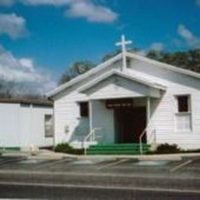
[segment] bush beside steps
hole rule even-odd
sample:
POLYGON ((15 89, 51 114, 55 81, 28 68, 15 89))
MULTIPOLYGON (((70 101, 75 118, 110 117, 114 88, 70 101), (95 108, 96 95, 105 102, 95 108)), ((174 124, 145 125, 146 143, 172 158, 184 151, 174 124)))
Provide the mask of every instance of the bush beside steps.
POLYGON ((166 154, 181 153, 200 153, 200 149, 189 150, 185 150, 180 148, 175 144, 171 144, 166 143, 158 145, 157 149, 155 151, 151 151, 146 154, 166 154))
POLYGON ((61 143, 57 145, 56 144, 55 151, 56 152, 64 153, 73 154, 80 155, 84 154, 84 149, 78 149, 74 148, 67 143, 61 143))

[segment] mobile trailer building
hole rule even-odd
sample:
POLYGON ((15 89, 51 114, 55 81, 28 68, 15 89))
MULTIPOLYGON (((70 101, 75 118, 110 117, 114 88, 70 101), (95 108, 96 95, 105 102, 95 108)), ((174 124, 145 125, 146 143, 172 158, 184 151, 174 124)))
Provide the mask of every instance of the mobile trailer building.
POLYGON ((0 98, 0 148, 7 149, 29 149, 34 146, 35 147, 47 147, 53 145, 53 107, 52 102, 48 100, 32 99, 27 99, 5 98, 0 98))

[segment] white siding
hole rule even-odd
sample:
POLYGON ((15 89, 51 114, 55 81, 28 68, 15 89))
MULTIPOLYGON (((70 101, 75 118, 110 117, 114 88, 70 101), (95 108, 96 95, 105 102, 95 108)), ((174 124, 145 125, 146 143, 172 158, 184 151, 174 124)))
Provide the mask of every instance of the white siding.
POLYGON ((5 104, 7 103, 1 104, 0 102, 0 146, 8 146, 19 147, 21 142, 20 127, 20 118, 19 114, 20 110, 19 104, 5 104))
POLYGON ((77 102, 70 100, 68 101, 64 99, 55 102, 54 106, 55 112, 55 137, 56 143, 66 142, 70 142, 83 141, 84 137, 89 133, 89 119, 85 117, 81 117, 80 114, 79 105, 77 102))
POLYGON ((156 129, 157 141, 159 143, 166 143, 177 144, 183 148, 200 148, 200 94, 200 81, 199 79, 184 75, 164 69, 159 68, 155 66, 136 60, 132 60, 130 73, 136 76, 141 76, 145 78, 167 86, 167 91, 160 100, 154 100, 152 103, 152 120, 154 125, 156 129), (180 95, 187 94, 191 95, 192 119, 192 130, 189 132, 177 132, 175 126, 175 114, 177 111, 175 95, 180 95))
POLYGON ((22 137, 20 137, 24 139, 21 139, 21 146, 24 147, 31 145, 29 144, 35 145, 40 147, 47 146, 52 146, 53 144, 53 138, 47 137, 45 137, 44 116, 48 114, 48 115, 52 115, 54 113, 53 112, 52 108, 33 105, 34 106, 30 106, 29 109, 25 107, 21 107, 20 112, 21 132, 22 137))
POLYGON ((30 105, 22 106, 16 103, 0 103, 0 146, 11 147, 15 147, 28 148, 32 145, 39 147, 49 146, 53 146, 53 138, 45 138, 45 134, 44 119, 45 114, 53 114, 53 109, 50 107, 34 106, 30 105))

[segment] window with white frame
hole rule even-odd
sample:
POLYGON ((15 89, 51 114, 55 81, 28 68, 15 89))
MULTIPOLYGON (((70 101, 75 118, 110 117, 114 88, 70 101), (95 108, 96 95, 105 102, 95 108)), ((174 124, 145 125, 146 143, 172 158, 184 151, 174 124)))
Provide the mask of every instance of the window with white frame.
POLYGON ((44 116, 44 120, 45 130, 45 137, 53 137, 53 116, 48 114, 44 116))
POLYGON ((176 99, 176 117, 176 130, 179 131, 191 131, 191 99, 190 95, 179 95, 175 97, 176 99))

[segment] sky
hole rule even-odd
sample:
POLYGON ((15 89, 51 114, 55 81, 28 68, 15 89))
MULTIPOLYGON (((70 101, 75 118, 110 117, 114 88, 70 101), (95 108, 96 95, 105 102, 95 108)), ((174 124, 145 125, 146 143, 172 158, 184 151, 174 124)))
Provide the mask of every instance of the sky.
POLYGON ((0 80, 13 81, 22 85, 29 85, 30 90, 36 90, 42 93, 50 90, 55 87, 60 76, 73 62, 81 60, 90 60, 98 64, 104 55, 117 49, 115 43, 119 41, 121 34, 125 34, 126 38, 133 41, 131 48, 139 48, 141 52, 146 52, 151 49, 169 51, 182 51, 192 49, 200 48, 200 0, 105 0, 0 0, 0 80))

